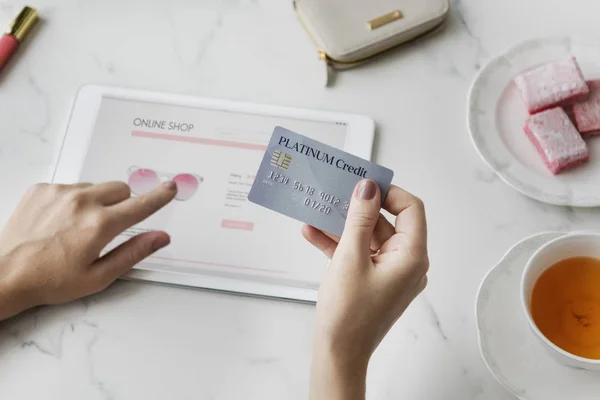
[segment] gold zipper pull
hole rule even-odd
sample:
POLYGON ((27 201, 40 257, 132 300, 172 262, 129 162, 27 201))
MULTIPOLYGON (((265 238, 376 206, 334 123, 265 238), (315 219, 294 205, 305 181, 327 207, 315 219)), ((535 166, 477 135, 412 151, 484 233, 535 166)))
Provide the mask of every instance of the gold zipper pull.
POLYGON ((324 63, 325 67, 325 87, 332 87, 335 80, 336 75, 336 71, 329 58, 326 52, 320 49, 318 51, 320 60, 324 63))

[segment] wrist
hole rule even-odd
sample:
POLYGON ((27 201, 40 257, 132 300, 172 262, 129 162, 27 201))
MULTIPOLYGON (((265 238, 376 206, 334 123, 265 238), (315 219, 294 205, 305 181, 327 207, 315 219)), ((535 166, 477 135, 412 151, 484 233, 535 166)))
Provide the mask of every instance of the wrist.
POLYGON ((332 400, 361 400, 365 399, 367 369, 370 357, 364 356, 359 352, 353 351, 343 351, 330 343, 316 341, 313 351, 313 360, 311 382, 311 400, 319 400, 323 399, 332 400))
POLYGON ((33 306, 27 304, 27 297, 24 292, 23 288, 20 287, 16 272, 18 267, 14 258, 10 256, 0 256, 0 321, 11 317, 33 306))
POLYGON ((349 328, 344 330, 317 324, 315 339, 313 350, 337 360, 339 368, 343 368, 347 365, 362 365, 366 368, 374 351, 373 340, 370 335, 366 336, 361 330, 349 328))

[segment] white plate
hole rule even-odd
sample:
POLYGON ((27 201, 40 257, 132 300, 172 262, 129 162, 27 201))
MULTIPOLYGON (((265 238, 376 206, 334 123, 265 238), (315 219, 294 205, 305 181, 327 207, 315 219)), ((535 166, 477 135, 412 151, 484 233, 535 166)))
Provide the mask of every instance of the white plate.
POLYGON ((487 367, 499 382, 520 400, 563 400, 568 399, 587 400, 600 399, 600 373, 570 368, 557 363, 537 339, 528 324, 520 303, 520 282, 522 273, 528 260, 538 248, 547 242, 565 234, 554 232, 539 234, 526 239, 514 246, 504 257, 486 276, 482 282, 477 296, 476 311, 480 349, 487 367))
POLYGON ((468 101, 468 124, 473 142, 480 155, 501 178, 512 187, 524 194, 540 201, 557 205, 588 207, 600 206, 600 186, 597 181, 600 174, 600 138, 590 138, 588 142, 591 152, 591 158, 588 164, 553 176, 543 163, 541 158, 524 133, 523 129, 527 116, 527 111, 513 83, 513 78, 522 72, 544 63, 563 58, 571 54, 576 56, 581 66, 586 79, 600 78, 600 41, 588 41, 563 37, 531 40, 518 45, 492 60, 480 71, 471 88, 468 101))

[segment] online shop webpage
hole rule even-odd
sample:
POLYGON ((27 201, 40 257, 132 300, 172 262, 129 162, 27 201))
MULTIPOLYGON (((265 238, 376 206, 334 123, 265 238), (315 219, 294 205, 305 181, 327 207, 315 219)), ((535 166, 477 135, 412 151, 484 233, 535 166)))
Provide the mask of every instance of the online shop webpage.
POLYGON ((123 233, 109 247, 115 246, 136 234, 151 230, 164 230, 172 236, 171 245, 158 253, 137 268, 226 277, 308 288, 316 288, 325 269, 326 259, 302 238, 300 222, 250 203, 247 196, 274 127, 279 125, 338 148, 343 148, 346 134, 346 124, 340 123, 311 121, 174 105, 170 105, 105 97, 101 103, 80 181, 97 182, 119 180, 128 182, 134 195, 148 192, 164 180, 175 180, 178 185, 177 199, 149 219, 123 233))

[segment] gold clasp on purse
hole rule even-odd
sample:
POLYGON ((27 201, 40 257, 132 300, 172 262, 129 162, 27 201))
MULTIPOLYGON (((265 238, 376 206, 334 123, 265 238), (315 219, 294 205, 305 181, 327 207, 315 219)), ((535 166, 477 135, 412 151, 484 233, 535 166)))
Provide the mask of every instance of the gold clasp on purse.
POLYGON ((399 19, 403 18, 403 13, 398 10, 394 11, 379 17, 372 20, 367 23, 369 30, 374 30, 399 19))

